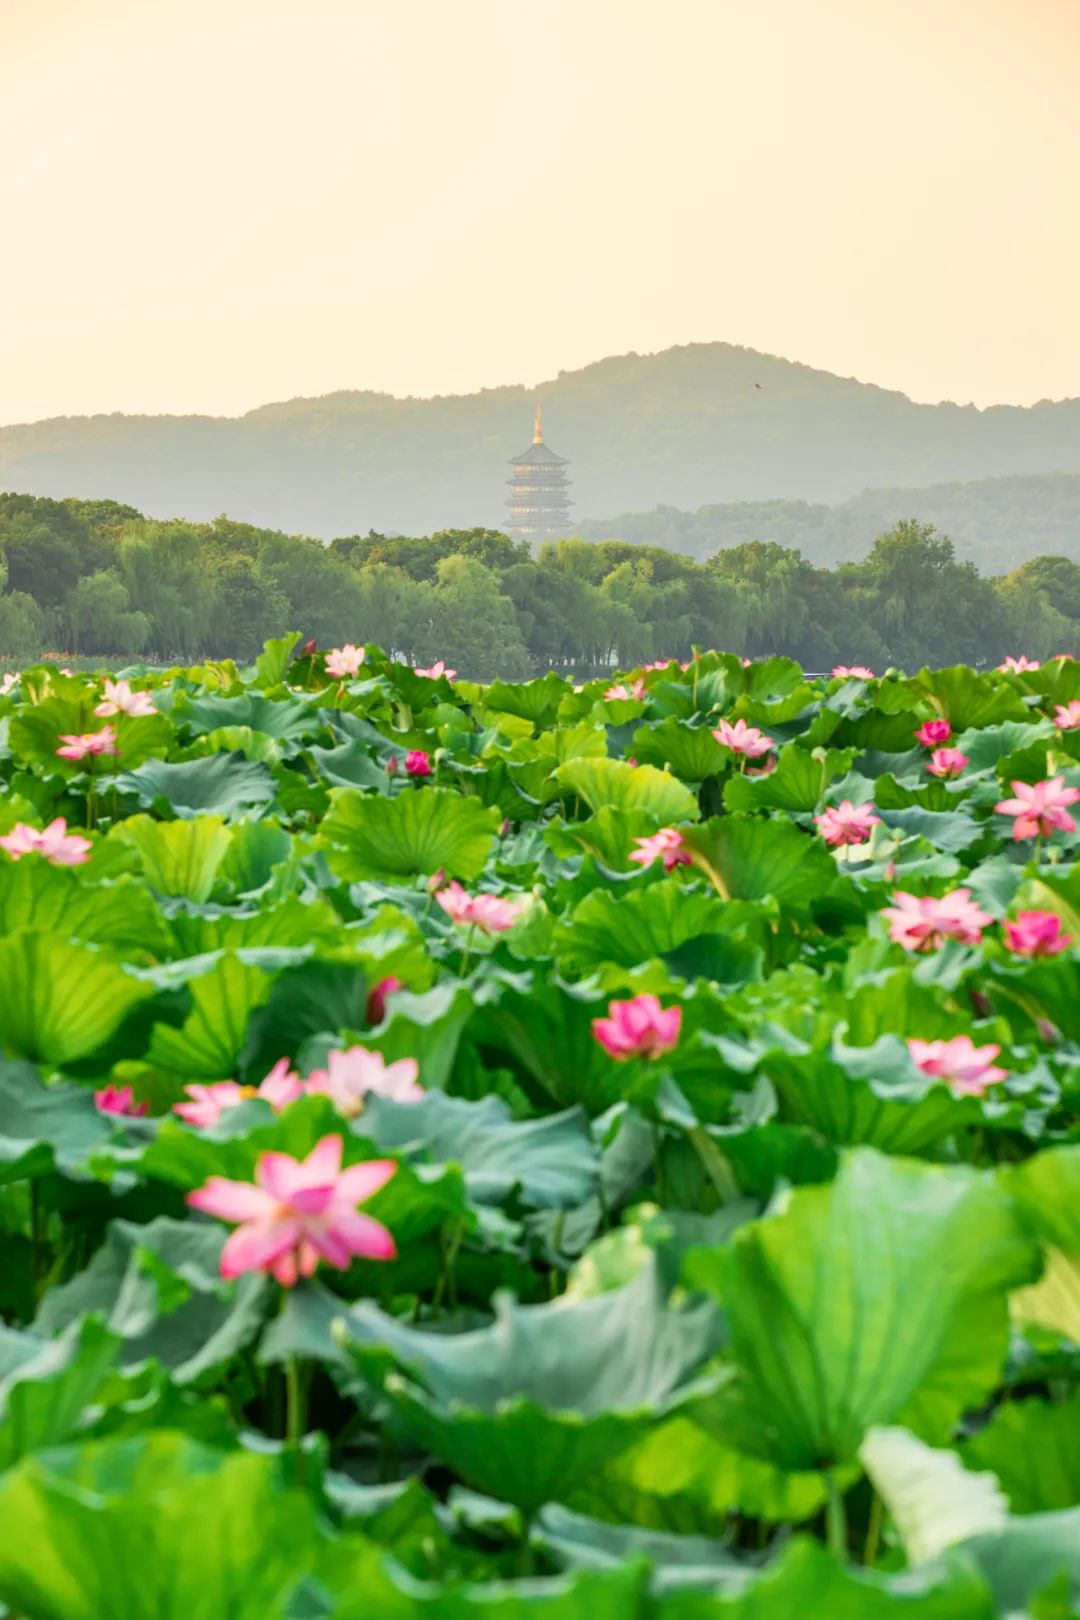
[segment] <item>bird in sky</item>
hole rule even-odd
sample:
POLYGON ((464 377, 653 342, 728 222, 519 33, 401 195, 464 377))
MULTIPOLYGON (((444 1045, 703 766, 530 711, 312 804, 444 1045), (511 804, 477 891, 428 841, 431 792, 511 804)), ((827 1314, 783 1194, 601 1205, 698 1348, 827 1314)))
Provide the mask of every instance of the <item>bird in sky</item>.
POLYGON ((755 388, 759 390, 763 390, 763 385, 759 383, 755 383, 755 388))

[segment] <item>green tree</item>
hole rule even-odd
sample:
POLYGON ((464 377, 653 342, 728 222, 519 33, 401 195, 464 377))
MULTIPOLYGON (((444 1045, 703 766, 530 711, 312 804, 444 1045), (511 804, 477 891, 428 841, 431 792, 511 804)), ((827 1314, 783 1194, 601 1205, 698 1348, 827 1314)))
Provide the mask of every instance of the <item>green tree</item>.
POLYGON ((104 569, 85 576, 77 582, 65 601, 63 613, 72 652, 95 654, 119 653, 130 655, 142 652, 150 637, 151 623, 145 613, 132 611, 129 597, 118 570, 104 569))

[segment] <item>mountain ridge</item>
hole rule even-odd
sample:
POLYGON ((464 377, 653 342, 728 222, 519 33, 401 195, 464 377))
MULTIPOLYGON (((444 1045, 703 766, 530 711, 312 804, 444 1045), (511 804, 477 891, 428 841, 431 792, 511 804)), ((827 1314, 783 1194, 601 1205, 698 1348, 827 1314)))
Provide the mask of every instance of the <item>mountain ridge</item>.
POLYGON ((511 383, 469 394, 401 398, 374 390, 343 390, 260 405, 238 417, 107 414, 61 417, 0 428, 0 486, 35 495, 106 497, 196 520, 239 511, 258 523, 322 537, 375 530, 410 533, 502 523, 505 463, 529 437, 533 399, 543 400, 549 442, 571 461, 577 523, 605 511, 638 512, 660 505, 691 509, 734 501, 803 500, 836 504, 869 489, 904 488, 1007 474, 1080 473, 1080 398, 1031 405, 918 404, 902 393, 734 344, 712 343, 607 357, 530 387, 511 383))

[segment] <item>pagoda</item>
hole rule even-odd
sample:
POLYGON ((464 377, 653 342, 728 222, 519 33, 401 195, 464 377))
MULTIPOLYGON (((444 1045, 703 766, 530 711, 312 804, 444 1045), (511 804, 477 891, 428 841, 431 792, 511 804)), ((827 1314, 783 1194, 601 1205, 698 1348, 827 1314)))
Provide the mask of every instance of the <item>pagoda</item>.
POLYGON ((512 459, 513 475, 507 482, 510 492, 506 503, 509 516, 505 527, 514 535, 531 541, 567 535, 571 529, 569 511, 571 503, 567 493, 570 483, 566 474, 568 461, 551 450, 544 442, 542 408, 538 401, 536 408, 533 441, 526 452, 512 459))

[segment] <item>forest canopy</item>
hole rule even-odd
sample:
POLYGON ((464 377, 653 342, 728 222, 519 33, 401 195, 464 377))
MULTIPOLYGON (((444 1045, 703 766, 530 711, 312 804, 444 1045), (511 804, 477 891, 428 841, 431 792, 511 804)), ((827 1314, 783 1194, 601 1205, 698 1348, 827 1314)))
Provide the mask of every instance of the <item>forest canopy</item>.
POLYGON ((82 658, 169 664, 207 657, 253 658, 265 639, 296 629, 322 647, 373 640, 414 665, 441 659, 474 679, 520 678, 552 668, 581 674, 673 657, 685 661, 694 646, 717 647, 754 658, 782 652, 819 671, 839 662, 905 666, 997 663, 1010 652, 1080 654, 1080 566, 1063 557, 1037 556, 1008 574, 984 578, 930 524, 908 518, 880 536, 862 561, 831 569, 815 566, 794 547, 752 540, 718 551, 702 563, 652 544, 566 539, 531 548, 491 529, 447 530, 424 536, 348 535, 328 543, 219 518, 209 523, 148 519, 131 507, 108 501, 57 500, 0 494, 0 659, 17 662, 51 652, 82 658))

